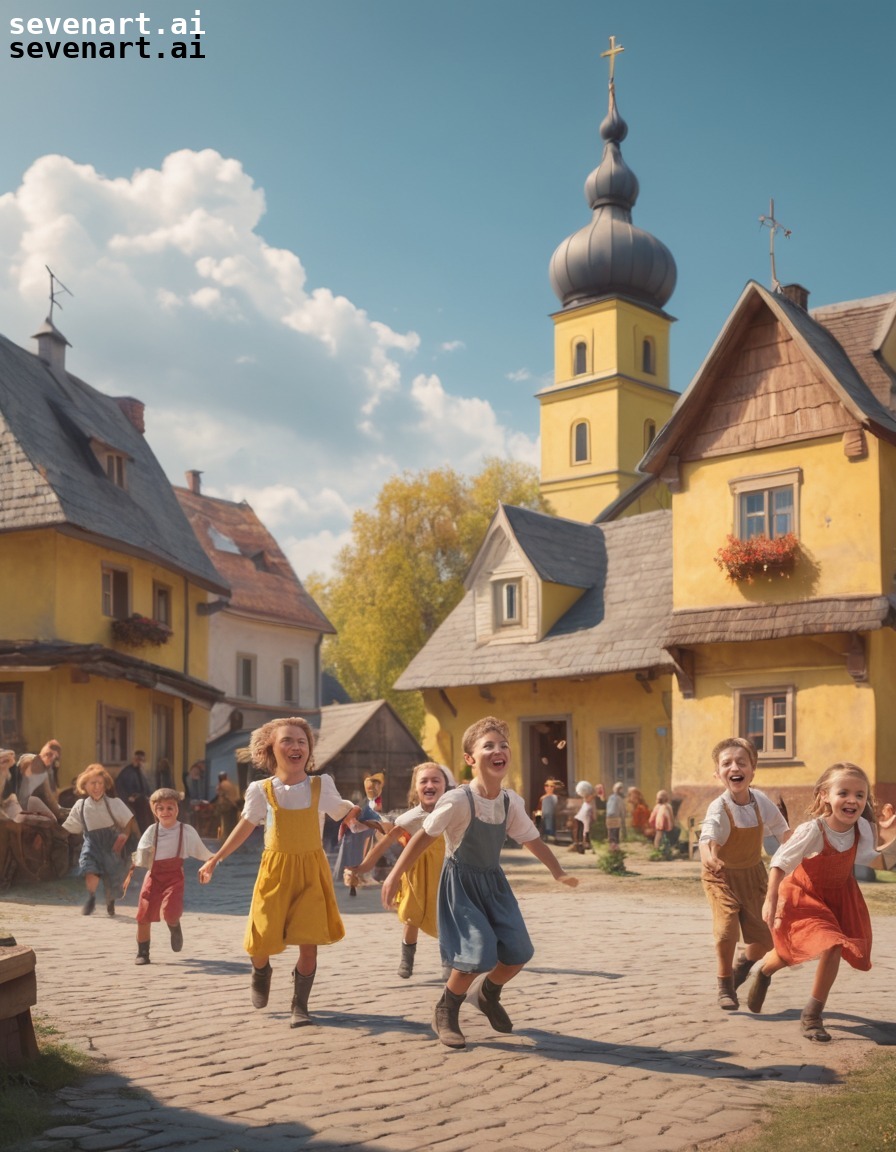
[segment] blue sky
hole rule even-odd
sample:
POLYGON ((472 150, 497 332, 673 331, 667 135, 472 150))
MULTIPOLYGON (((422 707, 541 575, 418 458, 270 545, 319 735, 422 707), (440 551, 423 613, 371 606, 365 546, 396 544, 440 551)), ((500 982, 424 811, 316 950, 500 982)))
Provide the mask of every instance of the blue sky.
MULTIPOLYGON (((135 394, 146 402, 149 440, 175 483, 187 468, 203 469, 206 492, 249 500, 278 536, 300 574, 327 566, 357 507, 370 504, 390 473, 448 463, 472 472, 489 453, 537 461, 538 410, 533 394, 551 378, 553 297, 546 272, 554 247, 588 221, 582 183, 600 158, 599 124, 606 111, 607 65, 600 58, 612 33, 626 49, 617 62, 617 104, 630 129, 622 151, 642 186, 633 220, 672 249, 679 282, 671 301, 673 387, 686 388, 748 279, 769 283, 768 233, 758 226, 771 196, 791 238, 777 241, 778 277, 808 286, 813 306, 896 289, 892 61, 896 8, 890 1, 751 3, 552 0, 524 5, 506 0, 268 0, 32 2, 0 0, 4 35, 0 95, 6 110, 0 164, 0 331, 24 346, 46 312, 46 263, 75 293, 55 319, 70 341, 69 368, 106 392, 135 394), (205 60, 10 60, 10 18, 148 14, 153 30, 201 10, 205 60)), ((170 42, 153 33, 152 53, 170 42)))

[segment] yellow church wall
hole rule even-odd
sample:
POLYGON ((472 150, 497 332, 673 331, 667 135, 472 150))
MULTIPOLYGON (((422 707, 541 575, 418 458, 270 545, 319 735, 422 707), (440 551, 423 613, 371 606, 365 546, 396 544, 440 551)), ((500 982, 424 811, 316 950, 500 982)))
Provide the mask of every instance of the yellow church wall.
POLYGON ((670 318, 616 297, 554 313, 554 346, 555 384, 580 379, 575 373, 575 347, 580 342, 585 342, 587 353, 585 376, 622 375, 666 386, 669 379, 669 336, 670 318), (651 339, 656 355, 655 372, 645 373, 642 366, 642 344, 644 339, 651 339))
POLYGON ((512 758, 507 785, 528 797, 541 787, 543 771, 528 765, 525 724, 550 719, 567 721, 567 766, 570 789, 578 781, 607 782, 610 770, 602 737, 610 732, 637 731, 639 735, 639 786, 649 801, 660 787, 669 787, 671 776, 671 734, 668 708, 671 686, 668 676, 651 683, 649 693, 629 674, 584 681, 538 680, 536 692, 529 681, 487 686, 490 699, 484 699, 477 687, 451 687, 443 693, 429 689, 423 692, 426 715, 422 743, 429 757, 448 766, 459 777, 463 769, 462 739, 465 729, 484 716, 492 714, 510 725, 512 758))
POLYGON ((682 490, 673 496, 674 607, 678 609, 759 601, 777 603, 803 598, 881 593, 880 504, 878 481, 878 441, 869 436, 869 456, 862 460, 846 459, 839 437, 686 463, 682 467, 682 490), (728 481, 795 468, 802 469, 802 482, 799 486, 799 539, 804 558, 790 578, 733 584, 715 564, 715 555, 735 529, 735 500, 728 481))

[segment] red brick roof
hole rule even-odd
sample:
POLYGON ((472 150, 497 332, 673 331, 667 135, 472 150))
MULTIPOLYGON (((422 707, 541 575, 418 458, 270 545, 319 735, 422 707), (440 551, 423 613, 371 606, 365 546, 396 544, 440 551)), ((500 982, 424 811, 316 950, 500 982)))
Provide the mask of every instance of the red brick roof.
POLYGON ((247 502, 237 503, 194 493, 187 489, 174 487, 175 494, 205 552, 232 589, 230 605, 233 609, 259 618, 328 633, 336 631, 301 583, 276 541, 247 502))

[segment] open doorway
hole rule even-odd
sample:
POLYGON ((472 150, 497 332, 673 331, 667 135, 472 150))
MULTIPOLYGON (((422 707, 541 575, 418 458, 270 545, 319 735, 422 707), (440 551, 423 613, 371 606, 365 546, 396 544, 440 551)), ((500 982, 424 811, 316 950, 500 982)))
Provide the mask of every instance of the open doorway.
POLYGON ((570 767, 572 763, 568 739, 569 725, 567 719, 545 718, 521 721, 524 753, 523 776, 523 792, 529 812, 537 808, 544 791, 544 781, 551 776, 563 782, 568 796, 570 784, 570 767))

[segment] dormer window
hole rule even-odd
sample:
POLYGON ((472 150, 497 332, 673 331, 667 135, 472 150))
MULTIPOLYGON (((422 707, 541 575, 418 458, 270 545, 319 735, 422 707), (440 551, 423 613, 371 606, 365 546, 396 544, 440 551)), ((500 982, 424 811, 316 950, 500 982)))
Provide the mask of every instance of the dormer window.
POLYGON ((90 446, 100 466, 107 477, 115 486, 123 489, 127 489, 127 463, 130 458, 127 453, 121 451, 113 445, 91 437, 90 446))
POLYGON ((584 341, 578 341, 574 347, 574 367, 573 371, 576 376, 585 374, 587 371, 587 347, 584 341))
POLYGON ((522 622, 521 579, 499 581, 495 587, 496 627, 518 625, 522 622))
POLYGON ((118 487, 124 489, 126 486, 126 476, 125 459, 123 455, 115 453, 108 453, 106 456, 106 473, 110 480, 118 487))

